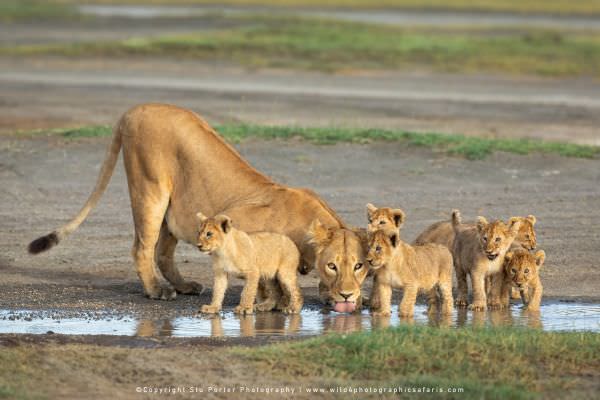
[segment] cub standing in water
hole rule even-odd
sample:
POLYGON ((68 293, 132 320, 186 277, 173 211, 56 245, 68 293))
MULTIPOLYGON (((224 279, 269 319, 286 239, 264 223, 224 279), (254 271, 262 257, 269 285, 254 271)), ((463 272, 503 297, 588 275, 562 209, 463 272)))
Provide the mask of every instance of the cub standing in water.
POLYGON ((486 277, 491 276, 490 297, 495 299, 499 297, 501 286, 504 258, 519 231, 520 220, 508 226, 499 220, 490 223, 483 217, 478 217, 476 228, 462 223, 459 211, 454 210, 452 214, 452 223, 455 233, 455 239, 453 245, 453 258, 457 279, 458 293, 456 301, 457 306, 467 306, 468 289, 467 282, 467 275, 470 275, 473 291, 473 303, 468 307, 473 310, 485 310, 487 306, 487 297, 485 287, 486 277))
MULTIPOLYGON (((228 272, 247 280, 241 295, 240 304, 234 309, 234 313, 245 314, 250 314, 254 312, 254 305, 260 281, 269 287, 276 279, 289 303, 282 308, 283 313, 299 313, 302 307, 303 300, 297 281, 297 272, 300 261, 300 253, 293 241, 285 235, 267 232, 246 233, 233 227, 231 219, 225 215, 218 215, 213 218, 207 218, 201 213, 197 213, 200 224, 197 245, 200 251, 210 254, 213 262, 214 280, 212 300, 211 304, 202 306, 200 312, 205 313, 217 313, 221 310, 224 295, 227 288, 228 272)), ((256 306, 257 311, 270 311, 278 304, 280 299, 268 298, 256 306)), ((278 291, 270 290, 271 294, 278 291)))
POLYGON ((522 299, 528 310, 533 311, 539 311, 543 289, 539 275, 539 272, 545 260, 545 252, 540 250, 533 254, 523 249, 506 252, 504 264, 504 278, 502 286, 501 303, 501 307, 509 307, 509 294, 511 288, 516 288, 520 291, 522 299))
MULTIPOLYGON (((370 235, 367 259, 376 276, 374 292, 378 294, 379 309, 372 309, 373 315, 391 315, 391 296, 393 287, 404 289, 402 300, 399 307, 399 314, 403 317, 409 317, 413 315, 417 295, 419 291, 428 291, 429 312, 436 312, 439 299, 438 288, 441 293, 442 307, 440 311, 444 314, 451 314, 453 310, 452 283, 452 255, 446 247, 436 244, 428 244, 421 246, 411 246, 401 240, 398 232, 387 230, 376 230, 370 235)), ((404 213, 400 213, 397 224, 399 229, 404 220, 404 213)))

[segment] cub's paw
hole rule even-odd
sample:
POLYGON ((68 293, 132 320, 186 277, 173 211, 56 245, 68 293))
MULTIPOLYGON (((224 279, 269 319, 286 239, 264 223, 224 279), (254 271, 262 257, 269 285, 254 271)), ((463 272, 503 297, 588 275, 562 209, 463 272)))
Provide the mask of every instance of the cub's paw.
POLYGON ((221 310, 221 308, 217 306, 212 305, 208 304, 210 305, 204 305, 200 308, 200 312, 206 314, 216 314, 220 312, 221 310))
POLYGON ((371 311, 371 315, 378 317, 387 317, 391 316, 391 311, 389 310, 382 310, 381 309, 377 310, 371 311))
POLYGON ((490 301, 488 304, 488 309, 491 310, 501 310, 505 307, 504 306, 500 301, 490 301))
POLYGON ((201 295, 204 290, 204 286, 201 284, 197 282, 193 281, 188 281, 190 282, 186 282, 178 287, 176 287, 176 289, 177 293, 181 294, 190 295, 201 295))
POLYGON ((263 302, 258 304, 254 306, 255 311, 260 312, 269 312, 273 310, 275 308, 276 304, 273 302, 263 302))
POLYGON ((244 315, 250 315, 254 313, 254 308, 252 305, 250 306, 243 305, 239 305, 234 308, 234 312, 235 314, 244 315))
POLYGON ((171 288, 167 287, 165 288, 159 288, 151 293, 147 293, 146 296, 151 299, 156 300, 170 301, 175 299, 177 294, 175 290, 171 288))
POLYGON ((298 314, 300 311, 301 310, 297 307, 293 307, 289 306, 291 307, 283 307, 281 310, 282 313, 287 314, 298 314))
POLYGON ((468 306, 468 308, 469 310, 474 311, 485 311, 487 308, 487 306, 485 302, 475 302, 468 306))
POLYGON ((462 298, 457 298, 454 303, 456 307, 463 308, 468 306, 468 302, 466 299, 462 298))

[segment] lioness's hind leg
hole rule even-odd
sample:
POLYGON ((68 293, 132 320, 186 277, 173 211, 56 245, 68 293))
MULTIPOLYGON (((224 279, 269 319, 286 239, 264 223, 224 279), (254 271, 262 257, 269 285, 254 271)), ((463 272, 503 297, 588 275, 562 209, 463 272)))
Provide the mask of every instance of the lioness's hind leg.
POLYGON ((156 258, 156 263, 165 279, 171 283, 177 292, 182 294, 197 295, 201 294, 203 290, 203 285, 193 281, 186 282, 174 264, 174 254, 177 243, 177 238, 170 233, 166 222, 163 222, 160 232, 155 254, 156 258))
POLYGON ((135 237, 132 252, 138 275, 144 287, 144 291, 146 296, 152 299, 171 300, 176 297, 176 292, 171 288, 162 288, 159 283, 155 266, 155 251, 158 240, 161 227, 164 218, 168 203, 168 195, 151 197, 150 193, 158 190, 151 191, 150 188, 138 187, 134 190, 130 185, 130 193, 135 229, 135 237), (143 192, 145 196, 138 196, 137 191, 143 192), (151 201, 147 199, 154 199, 159 198, 159 201, 151 201))

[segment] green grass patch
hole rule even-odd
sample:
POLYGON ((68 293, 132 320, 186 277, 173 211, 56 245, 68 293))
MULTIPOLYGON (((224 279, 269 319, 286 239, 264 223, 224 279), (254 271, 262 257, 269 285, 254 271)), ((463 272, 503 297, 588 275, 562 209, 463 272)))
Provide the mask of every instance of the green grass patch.
MULTIPOLYGON (((471 160, 483 159, 494 152, 500 151, 525 155, 532 153, 539 153, 556 154, 567 157, 586 158, 594 159, 600 157, 600 147, 596 146, 538 140, 536 139, 488 138, 467 136, 458 134, 428 133, 421 133, 398 130, 337 128, 270 126, 228 124, 218 125, 214 128, 225 138, 230 141, 236 143, 249 138, 256 138, 266 140, 300 138, 316 144, 333 144, 342 142, 351 143, 368 143, 376 141, 384 141, 404 143, 408 146, 428 148, 433 150, 464 157, 471 160)), ((37 135, 41 134, 60 135, 68 138, 99 137, 112 135, 112 128, 108 126, 87 126, 78 128, 25 131, 16 133, 22 135, 37 135)))
POLYGON ((442 398, 478 399, 483 398, 506 398, 525 399, 547 394, 560 397, 574 388, 593 392, 600 365, 600 335, 593 333, 551 333, 521 328, 487 329, 448 329, 403 326, 398 328, 345 335, 330 335, 296 343, 233 350, 236 355, 255 364, 266 374, 283 374, 301 379, 316 377, 326 380, 342 379, 346 384, 376 382, 397 386, 463 387, 465 391, 459 394, 443 393, 442 398), (587 379, 586 384, 579 382, 580 377, 587 379), (595 377, 588 375, 592 370, 595 377))
MULTIPOLYGON (((380 0, 248 0, 222 0, 217 3, 222 5, 241 6, 297 7, 306 7, 354 9, 407 9, 430 10, 459 11, 509 12, 522 13, 576 14, 600 14, 600 0, 582 0, 578 1, 566 0, 524 0, 520 1, 510 0, 380 0)), ((126 4, 144 4, 167 5, 179 4, 190 5, 215 4, 215 0, 127 0, 126 4)), ((77 0, 77 3, 108 4, 123 4, 123 0, 77 0)), ((75 0, 52 0, 58 3, 73 3, 75 0)))
POLYGON ((0 3, 0 22, 9 22, 21 20, 63 19, 76 17, 78 14, 75 8, 67 4, 52 4, 51 2, 39 0, 2 0, 0 3))
POLYGON ((600 32, 569 32, 509 29, 505 30, 467 29, 407 29, 309 18, 233 17, 217 17, 237 20, 235 27, 220 31, 152 38, 135 38, 121 41, 10 46, 0 47, 0 55, 58 55, 74 57, 98 56, 103 57, 125 57, 134 56, 177 57, 228 62, 258 68, 267 67, 290 68, 329 71, 340 71, 358 69, 414 69, 450 72, 484 72, 552 76, 587 76, 600 77, 600 32))

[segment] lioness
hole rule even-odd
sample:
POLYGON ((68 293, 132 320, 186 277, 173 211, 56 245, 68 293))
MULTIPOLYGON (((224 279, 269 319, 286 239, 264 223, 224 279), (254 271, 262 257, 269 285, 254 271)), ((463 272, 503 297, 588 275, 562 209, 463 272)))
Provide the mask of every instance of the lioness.
POLYGON ((545 252, 540 250, 533 254, 523 249, 506 252, 504 263, 502 292, 500 301, 493 301, 493 304, 502 307, 509 307, 509 292, 512 287, 519 289, 522 299, 528 310, 534 311, 538 311, 540 306, 543 289, 539 275, 539 272, 545 260, 545 252))
MULTIPOLYGON (((209 219, 201 213, 197 213, 197 217, 200 223, 197 246, 200 251, 210 254, 213 262, 214 280, 212 299, 211 304, 202 306, 201 313, 218 313, 221 309, 224 296, 227 286, 228 272, 245 279, 246 283, 242 292, 240 303, 233 311, 239 314, 250 314, 254 312, 254 304, 260 281, 277 281, 290 303, 280 310, 285 313, 298 313, 302 307, 302 296, 298 286, 296 274, 300 260, 300 254, 295 244, 286 236, 280 234, 268 232, 257 232, 248 234, 233 227, 232 220, 227 216, 221 214, 209 219)), ((270 311, 274 309, 279 299, 269 298, 255 307, 259 311, 270 311)))
MULTIPOLYGON (((286 187, 276 183, 253 168, 202 119, 193 112, 170 105, 158 104, 145 104, 136 107, 124 114, 117 125, 95 187, 82 209, 70 222, 51 233, 35 240, 28 245, 30 253, 36 254, 49 249, 61 241, 80 225, 99 200, 109 181, 122 148, 131 202, 135 231, 132 253, 138 274, 143 284, 145 294, 152 299, 173 299, 177 292, 187 294, 200 293, 203 285, 183 279, 173 261, 174 252, 179 239, 194 245, 198 236, 195 214, 199 210, 208 215, 226 214, 235 220, 238 228, 246 232, 268 231, 284 234, 292 239, 300 251, 303 265, 308 272, 315 264, 315 245, 305 240, 310 225, 317 217, 326 228, 344 235, 347 227, 331 208, 311 190, 286 187), (154 265, 174 288, 160 286, 154 265)), ((363 253, 356 247, 342 246, 330 251, 345 259, 362 259, 363 253)), ((346 274, 339 278, 345 285, 346 274)))
POLYGON ((451 252, 445 247, 438 244, 427 244, 420 246, 411 246, 401 240, 398 232, 379 230, 370 235, 367 260, 377 277, 375 290, 378 294, 379 302, 379 309, 372 309, 373 315, 391 315, 391 296, 393 287, 404 289, 402 300, 399 307, 399 314, 403 317, 411 317, 414 313, 414 307, 417 295, 420 290, 428 291, 428 303, 430 312, 436 312, 438 301, 438 288, 441 293, 442 307, 441 314, 451 314, 453 310, 452 283, 452 271, 453 265, 451 252))
POLYGON ((456 236, 453 245, 453 257, 457 280, 458 291, 456 306, 467 306, 467 274, 470 276, 473 290, 473 302, 468 308, 474 310, 485 310, 487 305, 487 299, 485 287, 485 280, 487 276, 492 276, 492 284, 490 288, 491 296, 496 297, 501 288, 502 268, 505 255, 517 235, 520 225, 519 220, 510 226, 499 220, 490 223, 483 217, 478 217, 476 227, 461 224, 460 213, 455 209, 452 221, 456 236))
POLYGON ((317 218, 311 225, 308 231, 307 238, 309 242, 314 245, 316 252, 316 264, 320 278, 319 293, 322 300, 325 304, 331 306, 335 312, 359 312, 362 307, 361 285, 367 275, 368 269, 364 264, 364 247, 366 243, 365 232, 357 230, 328 228, 317 218))

